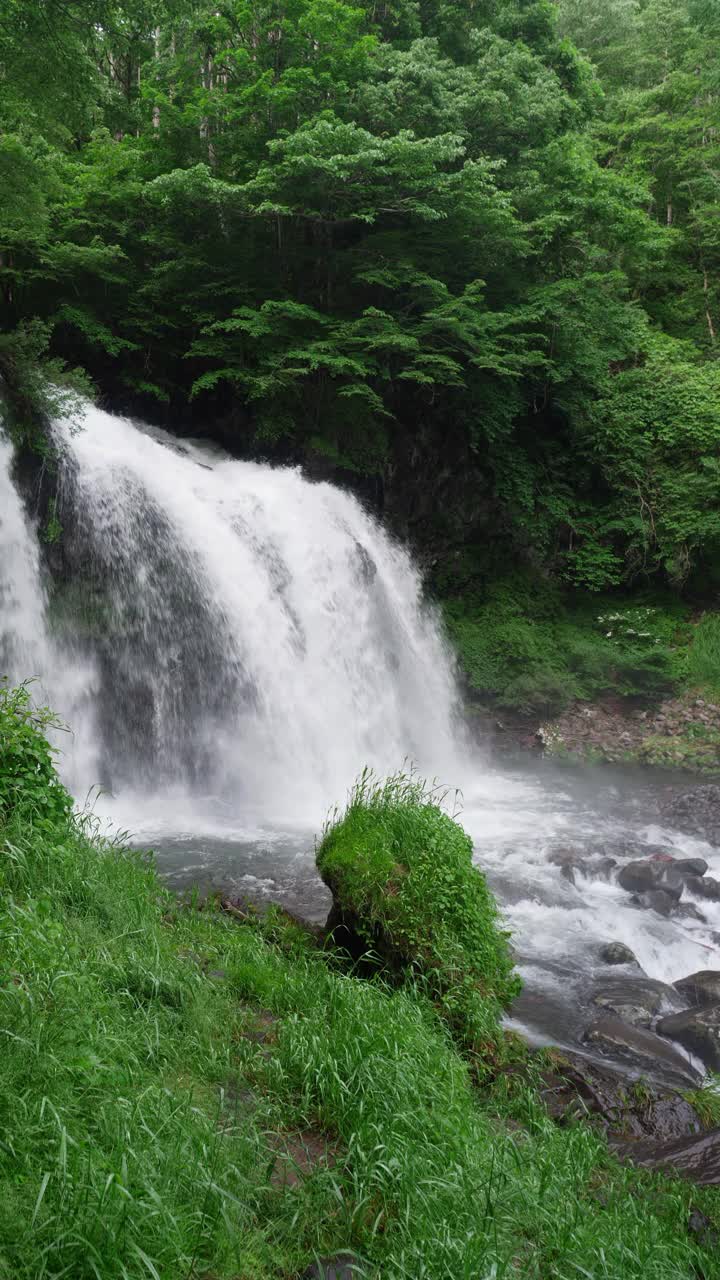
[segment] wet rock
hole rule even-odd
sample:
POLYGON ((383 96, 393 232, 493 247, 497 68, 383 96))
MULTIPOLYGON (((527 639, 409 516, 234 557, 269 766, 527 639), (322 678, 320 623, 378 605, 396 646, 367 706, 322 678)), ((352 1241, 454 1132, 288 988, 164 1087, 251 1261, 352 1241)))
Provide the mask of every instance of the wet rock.
POLYGON ((708 1132, 665 1142, 658 1142, 651 1139, 642 1139, 638 1141, 614 1140, 612 1145, 617 1155, 624 1161, 666 1173, 674 1173, 701 1186, 720 1186, 720 1127, 708 1132))
POLYGON ((601 960, 608 965, 619 965, 632 964, 639 967, 638 961, 631 949, 621 942, 610 942, 602 947, 599 954, 601 960))
POLYGON ((701 877, 689 876, 685 882, 688 890, 697 896, 711 900, 720 901, 720 882, 710 877, 705 876, 701 877))
POLYGON ((580 854, 571 851, 559 850, 549 856, 547 861, 560 868, 560 874, 572 884, 576 885, 576 879, 578 875, 587 879, 601 879, 609 883, 613 871, 617 864, 616 859, 610 856, 594 857, 584 857, 580 854))
POLYGON ((640 1139, 652 1137, 658 1141, 667 1141, 698 1134, 701 1127, 697 1114, 691 1104, 680 1094, 643 1080, 641 1087, 618 1070, 606 1064, 599 1064, 574 1053, 562 1053, 551 1069, 545 1071, 540 1092, 549 1114, 559 1123, 566 1123, 579 1118, 589 1118, 607 1133, 640 1139))
POLYGON ((300 1280, 359 1280, 363 1274, 357 1256, 350 1253, 341 1253, 331 1257, 321 1258, 312 1263, 301 1275, 300 1280))
POLYGON ((663 890, 657 889, 633 896, 632 903, 646 909, 653 910, 660 915, 668 918, 673 912, 676 905, 676 900, 663 890))
POLYGON ((693 1006, 705 1006, 720 1004, 720 971, 708 970, 697 972, 678 981, 674 984, 677 991, 693 1006))
POLYGON ((648 859, 629 863, 621 869, 617 877, 619 885, 630 893, 642 894, 660 890, 678 901, 683 892, 684 877, 675 872, 672 860, 658 859, 648 859))
POLYGON ((657 980, 641 977, 635 977, 609 979, 601 983, 591 997, 592 1004, 613 1013, 633 1026, 643 1025, 647 1027, 661 1010, 677 1010, 680 1006, 680 998, 674 988, 657 980))
POLYGON ((661 1078, 681 1087, 697 1084, 700 1076, 681 1052, 668 1045, 665 1039, 642 1027, 632 1027, 613 1014, 599 1019, 588 1027, 584 1035, 585 1040, 594 1045, 601 1053, 627 1062, 639 1072, 652 1078, 661 1078))
POLYGON ((676 905, 674 913, 677 918, 686 919, 691 919, 703 923, 707 923, 707 918, 693 902, 681 902, 676 905))
POLYGON ((692 858, 688 859, 678 859, 673 862, 673 870, 685 878, 689 876, 704 876, 708 869, 708 864, 703 858, 692 858))
POLYGON ((676 1041, 703 1061, 709 1069, 720 1072, 720 1004, 691 1009, 662 1018, 658 1024, 658 1032, 663 1036, 676 1041))
POLYGON ((715 845, 720 844, 720 784, 707 784, 673 797, 661 810, 662 818, 680 830, 699 837, 715 845))

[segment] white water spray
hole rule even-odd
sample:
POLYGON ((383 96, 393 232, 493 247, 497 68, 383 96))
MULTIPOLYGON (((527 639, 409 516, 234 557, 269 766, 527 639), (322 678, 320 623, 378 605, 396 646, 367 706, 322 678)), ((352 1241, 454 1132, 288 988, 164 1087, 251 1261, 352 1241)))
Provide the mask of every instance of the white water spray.
POLYGON ((398 768, 407 756, 433 771, 449 769, 456 756, 452 664, 432 615, 422 606, 420 579, 408 556, 351 495, 330 485, 310 483, 298 471, 230 460, 209 447, 179 443, 161 432, 141 430, 128 421, 90 408, 80 433, 61 423, 56 429, 79 573, 74 588, 85 651, 99 664, 98 752, 109 788, 149 792, 172 788, 281 818, 317 820, 367 763, 381 770, 398 768))
POLYGON ((50 667, 49 648, 45 624, 46 598, 40 570, 40 559, 37 537, 26 515, 19 495, 12 480, 12 445, 0 434, 0 676, 6 675, 12 683, 27 679, 46 678, 50 667))

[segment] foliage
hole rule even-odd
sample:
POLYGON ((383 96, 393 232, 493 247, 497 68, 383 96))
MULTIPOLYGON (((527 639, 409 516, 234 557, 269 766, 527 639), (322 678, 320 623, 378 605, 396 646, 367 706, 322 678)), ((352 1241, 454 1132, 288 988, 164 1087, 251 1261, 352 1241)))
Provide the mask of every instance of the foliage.
POLYGON ((585 597, 562 593, 556 585, 531 574, 515 574, 488 583, 484 593, 454 595, 444 601, 444 613, 449 633, 457 647, 470 690, 493 699, 500 706, 526 714, 556 714, 575 698, 591 700, 608 691, 628 697, 649 698, 683 685, 688 676, 688 646, 690 632, 685 621, 687 610, 671 598, 647 605, 631 604, 621 597, 585 597))
POLYGON ((0 0, 0 373, 22 402, 43 410, 42 389, 66 366, 83 368, 111 401, 165 419, 216 423, 239 451, 299 460, 315 455, 371 481, 393 511, 422 506, 433 530, 449 527, 455 542, 497 534, 521 556, 532 542, 537 562, 572 587, 600 592, 651 581, 685 585, 707 580, 718 557, 717 323, 720 242, 717 231, 718 97, 704 51, 717 35, 715 6, 665 0, 602 0, 594 7, 525 2, 357 5, 337 0, 301 0, 279 8, 262 0, 85 0, 69 5, 0 0), (489 495, 487 504, 456 501, 466 488, 489 495), (54 364, 37 371, 42 343, 54 364))
POLYGON ((375 950, 437 1001, 463 1044, 482 1054, 498 1037, 498 1014, 519 990, 519 980, 514 976, 506 937, 499 925, 495 903, 481 872, 472 865, 472 842, 456 821, 442 810, 443 794, 414 775, 397 774, 380 781, 367 768, 353 787, 344 813, 335 813, 325 827, 317 853, 317 866, 344 918, 351 919, 371 951, 375 950))
POLYGON ((716 697, 720 696, 720 614, 707 612, 703 615, 693 630, 692 642, 689 652, 689 675, 691 682, 707 689, 716 697))
POLYGON ((31 827, 47 832, 68 817, 72 809, 72 798, 58 779, 53 760, 54 751, 47 741, 46 730, 61 727, 51 710, 34 706, 27 684, 11 690, 3 680, 0 684, 0 821, 19 820, 31 827))
POLYGON ((686 1232, 691 1204, 719 1223, 717 1193, 619 1167, 590 1127, 551 1123, 529 1081, 480 1096, 434 1010, 416 989, 396 990, 341 973, 313 946, 276 947, 259 928, 240 928, 227 916, 176 901, 162 886, 148 857, 101 838, 92 819, 78 820, 56 810, 48 830, 27 823, 17 810, 0 814, 0 1096, 2 1103, 0 1269, 15 1280, 66 1273, 82 1280, 180 1280, 194 1273, 259 1280, 301 1273, 316 1255, 352 1247, 368 1280, 389 1276, 465 1277, 586 1273, 629 1280, 686 1280, 713 1273, 715 1256, 686 1232), (299 1158, 303 1140, 316 1146, 311 1165, 299 1158))

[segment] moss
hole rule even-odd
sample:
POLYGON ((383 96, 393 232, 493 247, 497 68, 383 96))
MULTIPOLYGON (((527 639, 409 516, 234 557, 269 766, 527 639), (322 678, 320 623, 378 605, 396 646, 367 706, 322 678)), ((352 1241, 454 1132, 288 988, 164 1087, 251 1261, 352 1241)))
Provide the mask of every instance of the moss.
POLYGON ((472 842, 460 825, 441 809, 442 796, 414 776, 396 775, 381 782, 366 770, 352 791, 347 808, 327 825, 316 858, 321 877, 332 891, 339 922, 363 938, 369 949, 431 996, 466 1049, 500 1044, 499 1015, 519 989, 519 981, 513 972, 507 935, 500 926, 496 904, 482 873, 472 865, 472 842))

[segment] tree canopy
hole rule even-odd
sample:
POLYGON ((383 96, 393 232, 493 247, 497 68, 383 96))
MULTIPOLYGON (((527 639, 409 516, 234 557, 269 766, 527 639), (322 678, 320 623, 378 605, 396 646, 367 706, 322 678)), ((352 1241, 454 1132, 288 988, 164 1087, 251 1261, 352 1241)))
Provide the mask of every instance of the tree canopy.
POLYGON ((0 370, 37 391, 39 361, 83 370, 112 404, 172 422, 212 422, 237 452, 318 460, 392 490, 393 477, 404 476, 406 518, 472 541, 488 526, 567 581, 596 590, 647 577, 681 584, 708 571, 719 553, 720 381, 719 63, 706 55, 720 37, 718 0, 600 0, 592 5, 542 0, 389 0, 381 4, 309 0, 0 0, 0 370), (469 478, 460 503, 452 495, 447 472, 469 478))

